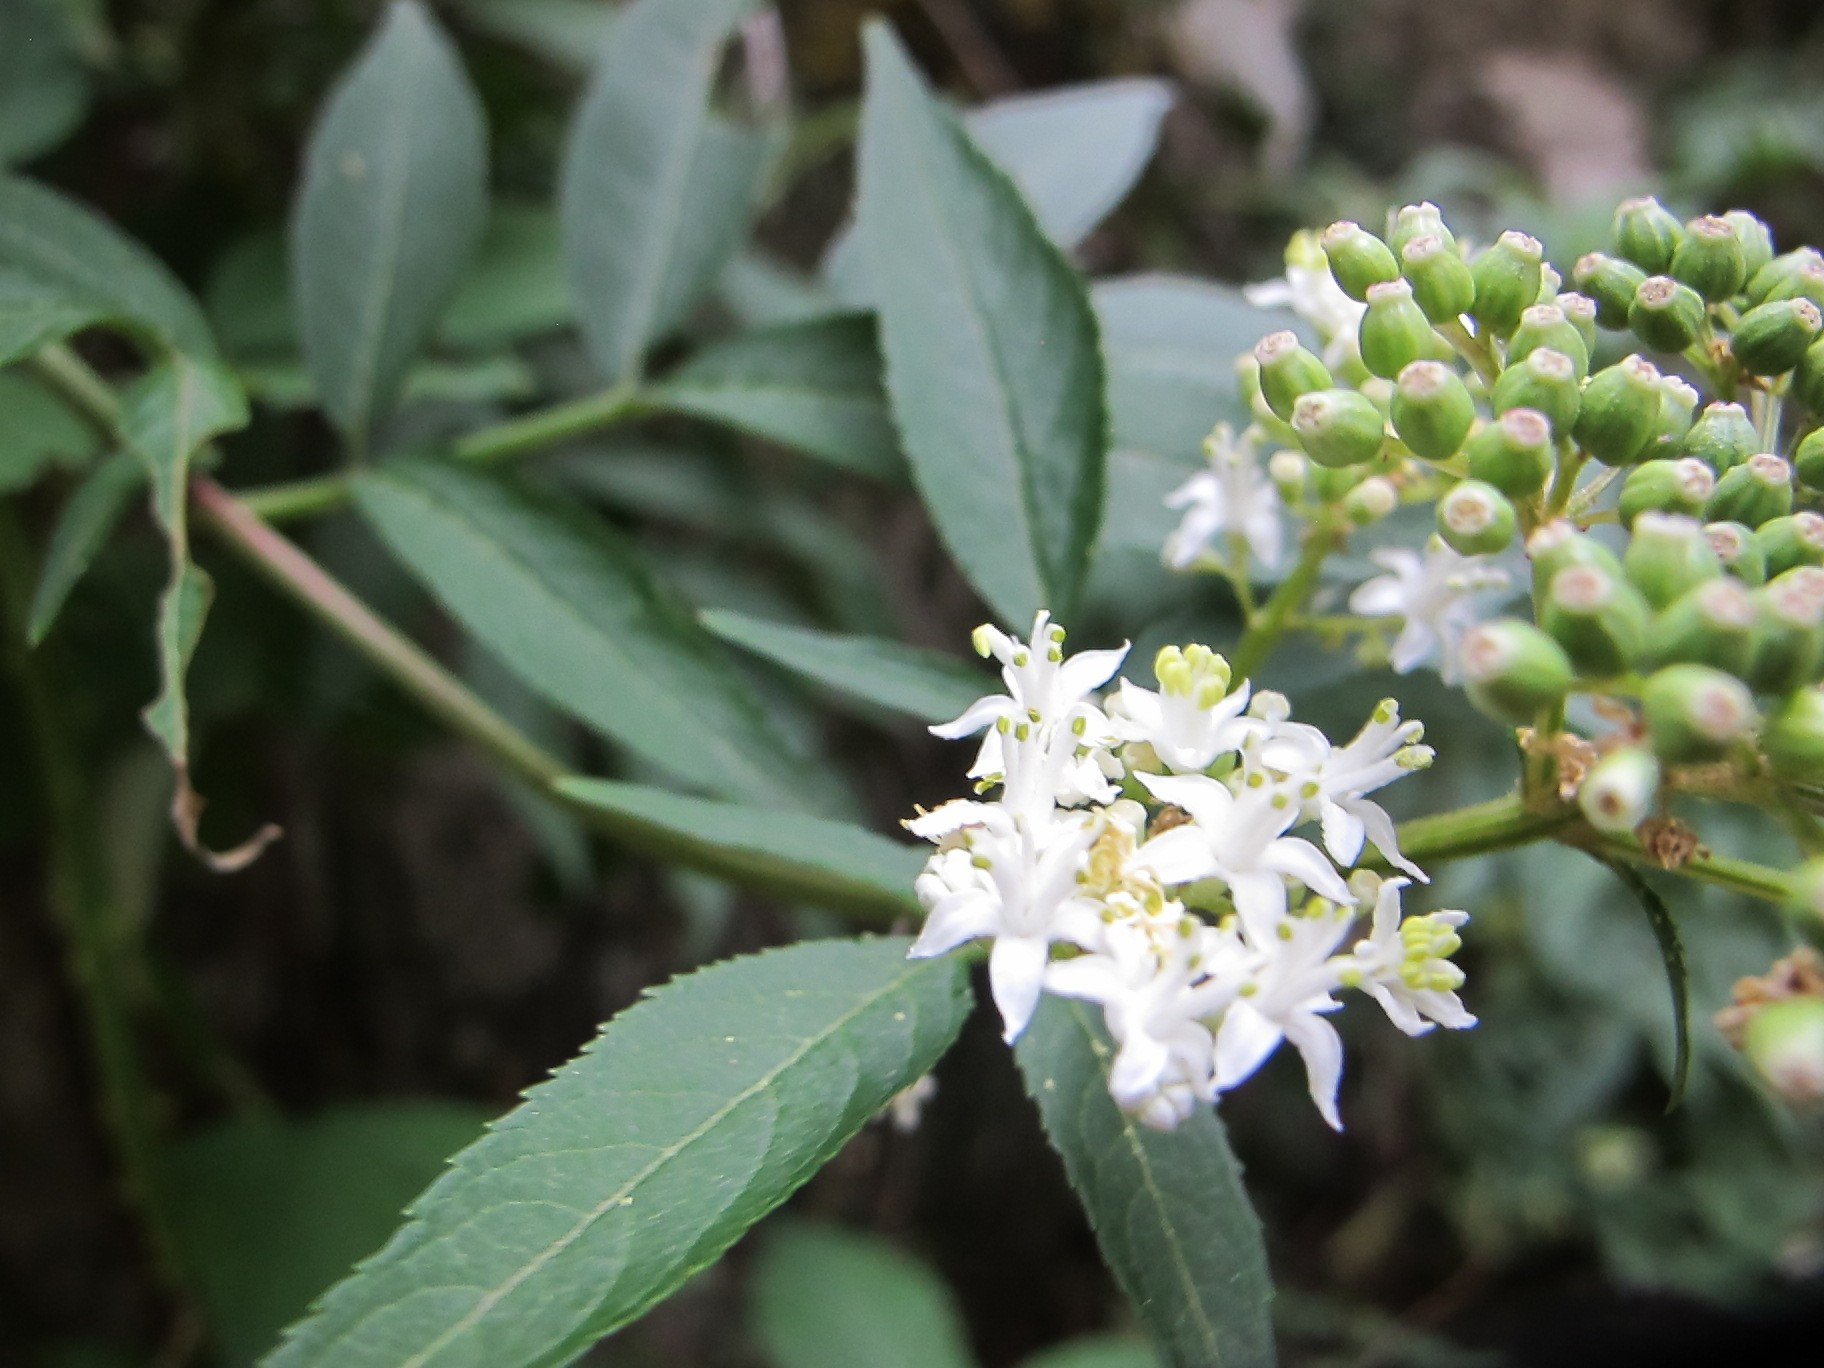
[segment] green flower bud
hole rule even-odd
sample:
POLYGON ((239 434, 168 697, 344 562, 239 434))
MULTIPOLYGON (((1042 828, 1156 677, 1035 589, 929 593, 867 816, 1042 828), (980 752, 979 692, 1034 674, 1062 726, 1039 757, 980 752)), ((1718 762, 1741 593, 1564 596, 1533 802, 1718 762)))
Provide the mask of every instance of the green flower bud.
POLYGON ((1731 522, 1713 522, 1705 524, 1704 531, 1725 570, 1747 586, 1757 586, 1764 582, 1767 573, 1764 553, 1754 538, 1753 532, 1743 524, 1731 522))
POLYGON ((1791 467, 1784 459, 1770 453, 1758 453, 1722 474, 1706 506, 1706 516, 1709 521, 1735 521, 1754 527, 1788 513, 1792 506, 1791 467))
POLYGON ((1671 763, 1692 763, 1718 759, 1753 729, 1757 717, 1748 689, 1734 677, 1706 666, 1679 663, 1658 671, 1645 681, 1642 691, 1642 712, 1651 746, 1662 760, 1671 763))
POLYGON ((1340 503, 1358 485, 1368 478, 1369 471, 1365 463, 1333 468, 1312 463, 1309 474, 1309 487, 1312 498, 1319 503, 1330 504, 1340 503))
POLYGON ((1283 449, 1272 454, 1267 463, 1268 474, 1281 498, 1288 504, 1296 504, 1302 500, 1306 491, 1310 473, 1310 462, 1301 452, 1283 449))
POLYGON ((1824 566, 1824 517, 1807 510, 1769 520, 1756 529, 1754 538, 1763 555, 1767 575, 1775 576, 1802 565, 1824 566))
POLYGON ((1752 273, 1746 288, 1747 297, 1751 305, 1758 304, 1775 297, 1793 297, 1794 291, 1788 288, 1810 268, 1824 269, 1824 257, 1811 247, 1803 247, 1774 257, 1768 263, 1752 273))
POLYGON ((1526 308, 1537 301, 1543 277, 1543 249, 1538 240, 1524 233, 1508 230, 1476 258, 1471 267, 1476 293, 1471 312, 1482 334, 1503 337, 1513 332, 1526 308))
POLYGON ((1770 228, 1763 220, 1745 209, 1728 210, 1722 217, 1734 228, 1743 248, 1746 275, 1751 281, 1774 257, 1774 246, 1770 228))
POLYGON ((1676 217, 1663 207, 1656 198, 1649 196, 1625 200, 1617 207, 1612 228, 1613 245, 1620 256, 1650 274, 1663 272, 1669 266, 1685 232, 1676 217))
POLYGON ((1554 468, 1555 460, 1550 421, 1535 409, 1513 408, 1502 413, 1492 422, 1481 425, 1469 438, 1463 448, 1470 476, 1515 499, 1527 499, 1542 492, 1554 468))
POLYGON ((1597 461, 1614 467, 1638 461, 1656 429, 1660 402, 1659 371, 1637 353, 1594 374, 1584 388, 1573 435, 1578 443, 1597 461))
POLYGON ((1404 276, 1411 285, 1414 299, 1429 320, 1435 324, 1457 321, 1474 303, 1475 286, 1471 270, 1453 248, 1438 237, 1428 234, 1415 237, 1403 247, 1401 257, 1404 276))
POLYGON ((1809 433, 1798 445, 1793 455, 1793 466, 1799 482, 1807 489, 1815 492, 1824 491, 1824 428, 1818 428, 1809 433))
POLYGON ((1533 305, 1522 312, 1520 322, 1509 341, 1507 364, 1512 365, 1524 359, 1527 354, 1542 347, 1558 351, 1570 357, 1580 377, 1587 372, 1589 361, 1588 346, 1577 326, 1571 322, 1557 304, 1533 305))
POLYGON ((1395 254, 1402 256, 1407 246, 1419 236, 1431 236, 1440 240, 1446 248, 1455 251, 1456 243, 1437 206, 1429 202, 1404 206, 1393 216, 1388 237, 1389 244, 1395 254))
POLYGON ((1636 747, 1625 747, 1603 756, 1585 775, 1578 792, 1579 806, 1591 826, 1602 832, 1619 835, 1630 833, 1651 814, 1656 806, 1661 779, 1660 764, 1650 752, 1636 747))
POLYGON ((1364 301, 1370 286, 1398 278, 1400 271, 1394 254, 1383 241, 1354 222, 1345 220, 1333 224, 1322 233, 1320 241, 1336 283, 1352 299, 1364 301))
POLYGON ((1305 453, 1319 466, 1335 468, 1362 464, 1378 455, 1384 438, 1384 418, 1369 398, 1356 390, 1328 389, 1302 395, 1293 408, 1290 423, 1305 453))
POLYGON ((1757 619, 1757 607, 1750 590, 1731 577, 1719 577, 1693 587, 1653 619, 1646 636, 1646 658, 1655 668, 1681 662, 1709 665, 1739 676, 1752 660, 1753 634, 1757 619))
POLYGON ((1678 376, 1664 374, 1659 382, 1660 400, 1654 434, 1643 449, 1642 458, 1647 460, 1676 458, 1691 426, 1700 395, 1694 388, 1678 376))
POLYGON ((1384 476, 1374 475, 1363 480, 1347 492, 1340 501, 1344 514, 1356 526, 1366 526, 1388 517, 1399 505, 1399 492, 1393 482, 1384 476))
POLYGON ((1815 688, 1803 688, 1784 699, 1772 710, 1761 736, 1762 748, 1775 775, 1789 782, 1817 783, 1824 778, 1824 693, 1815 688))
POLYGON ((1705 408, 1679 446, 1679 454, 1702 460, 1720 474, 1742 463, 1760 449, 1759 435, 1743 407, 1735 403, 1712 403, 1705 408))
POLYGON ((1646 278, 1646 272, 1631 262, 1601 253, 1589 253, 1578 260, 1573 270, 1573 282, 1582 293, 1595 302, 1597 323, 1610 330, 1620 330, 1628 327, 1628 316, 1638 287, 1646 278))
POLYGON ((1824 337, 1812 342, 1800 358, 1792 377, 1789 392, 1801 405, 1813 414, 1824 414, 1824 337))
POLYGON ((1750 373, 1765 376, 1778 375, 1796 367, 1824 324, 1824 314, 1809 300, 1800 298, 1768 301, 1749 310, 1737 324, 1731 336, 1731 348, 1738 362, 1750 373))
POLYGON ((1761 1004, 1750 1018, 1743 1034, 1743 1053, 1749 1062, 1783 1100, 1797 1107, 1809 1107, 1824 1099, 1824 996, 1797 995, 1761 1004))
POLYGON ((1518 408, 1532 409, 1546 416, 1556 434, 1564 435, 1572 431, 1579 414, 1582 400, 1576 366, 1571 358, 1547 347, 1531 351, 1518 365, 1508 366, 1498 378, 1490 397, 1495 413, 1502 413, 1518 408))
POLYGON ((1627 581, 1597 565, 1567 567, 1553 575, 1538 614, 1541 627, 1560 645, 1580 675, 1592 678, 1608 678, 1630 672, 1643 656, 1650 616, 1646 603, 1627 581))
POLYGON ((1782 275, 1772 286, 1765 298, 1759 302, 1768 302, 1783 299, 1805 298, 1824 308, 1824 260, 1814 256, 1805 257, 1792 269, 1782 275))
POLYGON ((1449 367, 1438 361, 1420 360, 1410 363, 1400 371, 1391 405, 1391 419, 1400 439, 1417 455, 1428 460, 1444 460, 1458 452, 1475 418, 1475 403, 1461 377, 1449 367))
POLYGON ((1572 292, 1557 294, 1552 301, 1571 323, 1584 343, 1587 355, 1592 352, 1596 344, 1598 311, 1595 301, 1586 294, 1572 292))
POLYGON ((1368 290, 1367 309, 1361 319, 1358 336, 1360 352, 1365 366, 1373 375, 1391 379, 1413 361, 1431 357, 1435 338, 1431 324, 1414 299, 1411 285, 1402 279, 1378 284, 1368 290))
POLYGON ((1772 579, 1756 593, 1757 615, 1752 656, 1745 678, 1757 692, 1781 696, 1814 683, 1824 662, 1824 571, 1813 567, 1798 567, 1772 579))
POLYGON ((1512 618, 1489 621, 1470 630, 1462 641, 1459 658, 1469 696, 1478 707, 1497 718, 1513 722, 1528 722, 1542 709, 1561 701, 1570 690, 1574 673, 1568 657, 1552 639, 1533 625, 1512 618))
POLYGON ((1577 566, 1595 566, 1615 577, 1623 576, 1623 565, 1613 552, 1566 519, 1558 519, 1538 527, 1527 537, 1525 549, 1532 566, 1532 580, 1535 599, 1543 600, 1554 577, 1565 569, 1577 566))
POLYGON ((1493 554, 1506 548, 1513 539, 1517 523, 1515 511, 1508 499, 1495 487, 1475 480, 1467 480, 1459 483, 1446 493, 1436 504, 1436 518, 1440 537, 1454 550, 1463 555, 1493 554))
POLYGON ((1742 290, 1746 277, 1746 253, 1733 225, 1723 218, 1711 215, 1691 220, 1685 227, 1685 234, 1674 253, 1669 271, 1673 277, 1692 288, 1709 303, 1722 303, 1742 290))
POLYGON ((1696 341, 1706 321, 1706 305, 1696 291, 1668 276, 1659 275, 1646 278, 1637 289, 1629 313, 1629 325, 1638 337, 1653 350, 1670 353, 1681 353, 1696 341))
POLYGON ((1622 523, 1630 527, 1640 513, 1647 511, 1696 515, 1704 511, 1705 504, 1715 485, 1715 476, 1706 464, 1691 458, 1649 460, 1630 471, 1621 491, 1619 510, 1622 523))
POLYGON ((1790 890, 1785 905, 1789 911, 1809 920, 1824 924, 1824 857, 1817 857, 1805 862, 1792 872, 1790 890))
POLYGON ((1697 519, 1676 514, 1643 512, 1635 519, 1622 564, 1628 579, 1654 609, 1663 609, 1694 586, 1722 575, 1721 563, 1697 519))
POLYGON ((1283 330, 1269 335, 1256 344, 1253 354, 1257 363, 1261 391, 1271 412, 1282 420, 1289 420, 1297 400, 1306 393, 1331 388, 1335 381, 1321 359, 1302 345, 1294 332, 1283 330))

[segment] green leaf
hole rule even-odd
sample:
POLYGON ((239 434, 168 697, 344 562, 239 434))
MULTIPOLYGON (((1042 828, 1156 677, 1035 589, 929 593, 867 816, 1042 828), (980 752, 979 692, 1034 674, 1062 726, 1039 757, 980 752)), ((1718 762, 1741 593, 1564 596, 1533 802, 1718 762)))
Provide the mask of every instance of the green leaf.
POLYGON ((451 1364, 507 1368, 562 1364, 667 1296, 803 1183, 896 1094, 929 1070, 957 1033, 969 1007, 965 970, 956 959, 908 963, 906 940, 814 941, 727 962, 674 981, 612 1021, 586 1050, 453 1161, 452 1169, 413 1204, 409 1221, 382 1250, 326 1296, 313 1316, 290 1330, 269 1368, 450 1368, 451 1364))
POLYGON ((1019 1368, 1162 1368, 1162 1362, 1157 1353, 1145 1342, 1127 1337, 1110 1335, 1085 1338, 1046 1350, 1023 1361, 1019 1368))
POLYGON ((0 268, 0 367, 9 365, 104 319, 106 310, 95 302, 74 297, 55 286, 10 269, 0 268))
POLYGON ((298 330, 296 311, 292 296, 286 234, 279 228, 256 231, 232 243, 213 264, 203 291, 203 301, 210 323, 223 350, 232 356, 281 357, 295 355, 298 330))
POLYGON ((33 375, 20 370, 0 371, 0 494, 30 486, 53 468, 75 469, 84 466, 100 453, 102 443, 93 426, 84 421, 33 375))
MULTIPOLYGON (((465 403, 489 403, 529 397, 538 391, 537 376, 525 362, 511 354, 452 360, 425 360, 415 363, 406 374, 398 396, 400 404, 428 402, 465 403)), ((251 398, 280 409, 307 408, 318 402, 311 375, 300 362, 288 361, 245 363, 236 369, 251 398)))
POLYGON ((159 260, 91 211, 24 177, 0 174, 0 264, 94 304, 113 317, 128 320, 163 344, 207 359, 215 350, 201 310, 159 260))
POLYGON ((1254 1368, 1275 1362, 1269 1306, 1272 1295, 1259 1223, 1246 1195, 1222 1125, 1212 1109, 1201 1108, 1173 1132, 1151 1131, 1120 1110, 1107 1093, 1107 1069, 1114 1050, 1094 1006, 1048 996, 1016 1049, 1028 1092, 1038 1103, 1046 1130, 1089 1217, 1105 1259, 1167 1363, 1176 1368, 1254 1368))
POLYGON ((790 1223, 768 1232, 752 1276, 751 1314, 755 1335, 772 1368, 971 1368, 974 1362, 954 1296, 932 1269, 878 1237, 807 1223, 790 1223))
POLYGON ((477 28, 513 42, 567 70, 586 73, 607 39, 616 10, 600 0, 457 0, 465 21, 477 28))
POLYGON ((610 380, 638 375, 645 351, 679 321, 714 278, 744 235, 761 172, 768 135, 715 117, 710 104, 723 44, 752 0, 637 0, 618 15, 573 125, 563 160, 558 196, 571 298, 591 354, 610 380))
POLYGON ((708 610, 699 615, 705 627, 720 638, 763 657, 807 679, 855 699, 929 722, 950 721, 995 685, 963 660, 886 639, 850 636, 776 623, 726 610, 708 610))
POLYGON ((392 1233, 409 1201, 439 1174, 447 1157, 475 1139, 487 1118, 469 1107, 431 1101, 335 1108, 296 1122, 268 1115, 243 1116, 177 1142, 170 1156, 168 1177, 177 1247, 208 1314, 212 1334, 228 1364, 248 1365, 273 1344, 284 1327, 305 1313, 313 1299, 392 1233))
POLYGON ((50 632, 69 594, 108 539, 123 513, 146 483, 145 465, 131 452, 117 452, 97 465, 71 494, 54 525, 30 608, 27 631, 28 641, 34 647, 50 632))
POLYGON ((877 292, 889 393, 914 477, 941 535, 966 575, 1004 621, 1022 625, 1042 606, 1067 615, 1082 581, 1102 511, 1106 431, 1103 370, 1094 316, 1081 278, 1043 233, 1011 182, 989 162, 925 88, 889 29, 876 22, 866 32, 868 79, 860 149, 859 228, 877 292))
POLYGON ((88 82, 62 19, 54 12, 51 0, 9 0, 0 6, 0 166, 26 161, 60 144, 80 122, 88 103, 88 82))
POLYGON ((570 324, 572 315, 563 272, 558 224, 555 213, 540 205, 503 203, 494 205, 475 260, 462 279, 438 327, 438 340, 458 350, 485 350, 549 334, 570 324))
POLYGON ((844 312, 846 307, 818 281, 752 248, 736 253, 719 277, 716 288, 719 301, 743 326, 754 327, 806 321, 844 312))
POLYGON ((394 0, 380 29, 336 87, 309 142, 291 228, 291 260, 302 347, 328 414, 343 431, 360 439, 386 412, 474 250, 484 226, 487 200, 487 137, 481 108, 452 45, 418 0, 394 0))
POLYGON ((1684 1097, 1690 1079, 1691 1043, 1690 974, 1679 930, 1664 900, 1635 868, 1619 861, 1603 860, 1639 903, 1647 918, 1660 952, 1671 996, 1674 1037, 1674 1053, 1666 1112, 1676 1109, 1684 1097))
POLYGON ((645 786, 594 779, 573 778, 558 781, 556 791, 591 810, 597 828, 643 852, 778 897, 841 909, 873 911, 887 920, 918 910, 911 889, 927 852, 849 824, 772 809, 740 806, 680 795, 645 786))
POLYGON ((744 333, 699 351, 650 393, 659 404, 782 443, 845 468, 891 480, 904 470, 883 386, 874 320, 868 315, 848 315, 766 328, 744 333))
POLYGON ((613 529, 566 500, 509 478, 484 475, 438 461, 393 463, 359 477, 354 490, 362 512, 391 549, 462 624, 543 697, 685 782, 720 794, 803 808, 824 801, 824 790, 772 729, 759 704, 742 686, 722 648, 695 621, 688 607, 663 590, 636 553, 613 529))

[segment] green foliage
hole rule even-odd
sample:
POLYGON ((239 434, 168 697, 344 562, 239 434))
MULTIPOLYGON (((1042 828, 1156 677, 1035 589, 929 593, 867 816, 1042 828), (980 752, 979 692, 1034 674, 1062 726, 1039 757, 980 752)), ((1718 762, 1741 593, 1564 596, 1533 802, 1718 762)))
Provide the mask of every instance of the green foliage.
POLYGON ((96 431, 28 373, 17 368, 0 371, 0 494, 29 487, 52 469, 81 469, 97 455, 102 444, 96 431))
POLYGON ((395 0, 381 29, 334 91, 308 147, 291 229, 291 259, 302 347, 327 413, 357 443, 386 412, 477 244, 486 218, 486 133, 481 108, 452 46, 417 0, 395 0))
POLYGON ((106 312, 96 303, 73 296, 34 277, 10 270, 0 270, 0 366, 6 366, 101 320, 106 312))
POLYGON ((869 82, 860 143, 859 229, 877 298, 889 393, 916 482, 950 551, 999 616, 1021 625, 1042 605, 1066 614, 1081 586, 1102 513, 1107 432, 1101 356, 1095 322, 1081 278, 1044 235, 1012 183, 976 147, 927 90, 888 30, 877 25, 866 30, 869 82))
POLYGON ((59 144, 80 122, 88 103, 88 82, 72 42, 68 25, 58 13, 56 0, 11 0, 0 9, 0 166, 25 162, 59 144))
POLYGON ((955 1036, 968 1005, 961 966, 953 961, 908 964, 904 939, 807 943, 721 964, 675 982, 612 1021, 591 1046, 452 1161, 452 1169, 412 1205, 409 1221, 386 1247, 330 1293, 269 1360, 274 1368, 333 1363, 342 1368, 486 1362, 492 1368, 562 1363, 635 1316, 720 1255, 746 1228, 789 1195, 893 1096, 923 1074, 955 1036))
POLYGON ((117 452, 100 462, 85 475, 60 512, 47 547, 30 609, 27 633, 30 644, 38 645, 54 624, 71 590, 82 577, 147 479, 144 464, 131 452, 117 452))
POLYGON ((1173 1132, 1152 1132, 1115 1106, 1107 1093, 1106 1074, 1113 1047, 1092 1007, 1056 997, 1045 1000, 1016 1050, 1022 1075, 1095 1229, 1105 1259, 1168 1363, 1177 1368, 1260 1368, 1275 1362, 1269 1307, 1272 1294, 1258 1220, 1241 1186, 1239 1168, 1228 1148, 1223 1125, 1211 1111, 1201 1109, 1173 1132))

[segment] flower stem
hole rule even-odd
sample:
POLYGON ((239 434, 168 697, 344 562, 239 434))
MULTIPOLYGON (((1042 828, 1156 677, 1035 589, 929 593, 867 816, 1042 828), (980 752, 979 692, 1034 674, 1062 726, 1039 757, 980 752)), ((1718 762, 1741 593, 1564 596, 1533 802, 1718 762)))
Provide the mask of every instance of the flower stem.
POLYGON ((1334 530, 1327 522, 1314 522, 1301 549, 1299 559, 1289 574, 1276 588, 1243 633, 1232 654, 1231 667, 1236 679, 1248 679, 1264 664, 1295 615, 1305 604, 1315 590, 1325 560, 1339 542, 1334 530))

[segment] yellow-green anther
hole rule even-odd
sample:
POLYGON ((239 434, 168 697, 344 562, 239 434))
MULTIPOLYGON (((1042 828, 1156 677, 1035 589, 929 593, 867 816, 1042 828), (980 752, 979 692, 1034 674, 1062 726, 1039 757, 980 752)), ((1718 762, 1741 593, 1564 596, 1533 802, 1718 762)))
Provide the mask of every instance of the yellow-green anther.
POLYGON ((989 624, 981 624, 974 629, 971 635, 971 642, 976 653, 983 658, 991 657, 992 651, 990 633, 992 629, 989 624))

